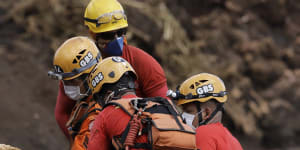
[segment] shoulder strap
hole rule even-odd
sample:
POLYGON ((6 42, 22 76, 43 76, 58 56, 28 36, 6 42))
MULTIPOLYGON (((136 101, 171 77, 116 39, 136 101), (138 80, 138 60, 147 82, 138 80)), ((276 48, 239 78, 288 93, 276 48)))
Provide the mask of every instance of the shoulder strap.
POLYGON ((72 129, 75 131, 78 131, 80 128, 84 120, 86 120, 86 118, 88 118, 91 113, 98 111, 102 111, 103 110, 99 108, 95 108, 90 111, 84 114, 78 121, 77 123, 76 121, 76 123, 72 129))
POLYGON ((88 118, 90 114, 98 111, 102 111, 102 109, 97 107, 95 108, 93 108, 97 103, 98 102, 95 102, 91 104, 87 110, 86 114, 85 112, 84 115, 73 125, 72 129, 73 133, 72 132, 72 137, 75 137, 78 133, 80 130, 82 123, 88 118), (91 109, 92 107, 93 109, 91 109))
POLYGON ((135 112, 135 111, 130 104, 131 100, 134 100, 131 98, 127 99, 125 99, 113 100, 108 103, 104 105, 103 109, 104 109, 109 106, 111 105, 120 107, 123 110, 130 116, 132 116, 135 112))
MULTIPOLYGON (((135 99, 130 98, 132 99, 126 99, 114 100, 108 103, 104 106, 104 108, 111 105, 117 106, 121 108, 123 110, 129 115, 131 116, 131 118, 125 129, 121 135, 113 137, 113 141, 112 142, 114 146, 118 149, 122 149, 125 147, 123 147, 130 130, 131 127, 130 120, 131 122, 134 117, 132 116, 137 113, 135 107, 144 107, 148 106, 144 104, 145 100, 143 99, 137 98, 139 99, 133 98, 135 99), (137 103, 134 103, 135 102, 137 103)), ((152 149, 152 144, 150 143, 135 143, 135 145, 131 148, 139 148, 148 149, 152 149)), ((151 129, 151 122, 149 121, 150 122, 149 129, 151 129)), ((150 107, 154 105, 152 104, 150 104, 150 107)))
POLYGON ((70 117, 67 123, 66 124, 67 127, 73 124, 73 123, 76 119, 80 113, 81 109, 86 108, 88 107, 88 103, 84 101, 81 101, 77 102, 73 109, 70 117))
MULTIPOLYGON (((152 108, 164 107, 163 111, 173 116, 181 130, 185 130, 184 129, 182 125, 178 119, 178 114, 171 103, 166 99, 159 97, 155 97, 151 98, 133 99, 124 99, 112 101, 110 102, 106 105, 103 107, 106 107, 110 105, 118 106, 124 110, 128 114, 132 117, 137 111, 134 110, 143 109, 146 111, 151 109, 152 108)), ((147 140, 148 139, 147 143, 135 143, 135 144, 132 148, 152 149, 152 143, 153 145, 152 136, 152 126, 151 117, 149 120, 149 117, 147 122, 146 118, 144 118, 145 128, 142 130, 145 135, 146 132, 148 136, 147 140)), ((118 143, 113 145, 118 147, 118 149, 122 149, 129 132, 130 128, 130 124, 129 122, 125 129, 121 135, 113 138, 113 143, 118 143)), ((163 113, 156 110, 153 112, 156 113, 163 113)))
POLYGON ((174 105, 169 102, 170 101, 166 99, 161 97, 153 97, 149 98, 143 98, 133 99, 131 98, 127 99, 123 99, 115 100, 111 101, 104 106, 104 108, 110 105, 113 105, 118 106, 122 109, 129 115, 131 116, 136 112, 134 108, 133 108, 131 103, 137 100, 137 106, 145 107, 143 106, 146 104, 147 104, 146 109, 148 109, 152 107, 157 104, 161 105, 164 107, 166 107, 169 112, 174 118, 177 124, 181 130, 184 130, 184 128, 177 117, 181 115, 179 115, 174 107, 174 105), (153 102, 151 103, 146 103, 148 102, 153 102))
POLYGON ((184 130, 184 128, 180 122, 178 118, 179 115, 174 107, 174 105, 170 103, 171 102, 167 99, 160 97, 155 97, 151 98, 144 98, 149 100, 151 101, 159 103, 164 106, 167 107, 168 110, 175 120, 177 124, 180 128, 180 130, 184 130))

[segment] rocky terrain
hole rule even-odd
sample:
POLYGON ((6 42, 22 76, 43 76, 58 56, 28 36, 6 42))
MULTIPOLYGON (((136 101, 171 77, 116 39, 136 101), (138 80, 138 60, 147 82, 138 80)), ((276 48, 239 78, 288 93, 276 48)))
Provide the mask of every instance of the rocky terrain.
MULTIPOLYGON (((223 78, 230 94, 228 103, 226 107, 225 124, 241 142, 245 150, 300 150, 300 104, 298 100, 300 96, 300 20, 300 1, 292 0, 181 0, 120 0, 128 16, 129 30, 127 36, 129 43, 143 49, 156 58, 163 67, 167 76, 169 87, 173 89, 181 82, 189 76, 202 72, 214 73, 223 78)), ((46 1, 34 0, 15 0, 0 2, 0 86, 1 99, 0 104, 0 143, 10 144, 25 150, 43 149, 47 150, 68 148, 68 143, 56 124, 54 117, 54 109, 57 92, 57 82, 47 78, 47 72, 51 67, 52 59, 54 52, 63 41, 70 37, 78 35, 87 35, 87 30, 83 23, 83 13, 88 0, 75 1, 69 0, 50 0, 46 1)))

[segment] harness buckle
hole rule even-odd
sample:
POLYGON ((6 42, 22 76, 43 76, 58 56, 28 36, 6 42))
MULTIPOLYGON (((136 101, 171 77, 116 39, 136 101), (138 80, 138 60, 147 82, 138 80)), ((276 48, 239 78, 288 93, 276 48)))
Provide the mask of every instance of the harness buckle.
POLYGON ((140 113, 144 111, 145 110, 147 105, 148 105, 148 101, 145 101, 141 99, 132 99, 134 100, 130 100, 132 101, 130 102, 133 108, 140 113))

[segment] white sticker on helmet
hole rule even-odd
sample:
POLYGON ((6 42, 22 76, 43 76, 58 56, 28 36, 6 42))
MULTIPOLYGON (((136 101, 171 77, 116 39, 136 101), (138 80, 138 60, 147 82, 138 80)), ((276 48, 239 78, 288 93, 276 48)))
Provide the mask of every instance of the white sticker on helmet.
POLYGON ((115 62, 125 62, 125 60, 123 58, 119 57, 112 57, 112 60, 115 62))
POLYGON ((197 94, 203 94, 211 92, 215 91, 214 90, 214 88, 212 84, 207 84, 209 85, 205 85, 197 88, 196 91, 197 94))
POLYGON ((91 52, 87 52, 89 53, 85 56, 83 58, 80 62, 80 66, 83 67, 87 65, 93 58, 93 56, 91 52))
POLYGON ((103 72, 100 72, 93 78, 92 83, 93 88, 95 88, 100 82, 101 81, 102 81, 104 77, 102 73, 103 72))

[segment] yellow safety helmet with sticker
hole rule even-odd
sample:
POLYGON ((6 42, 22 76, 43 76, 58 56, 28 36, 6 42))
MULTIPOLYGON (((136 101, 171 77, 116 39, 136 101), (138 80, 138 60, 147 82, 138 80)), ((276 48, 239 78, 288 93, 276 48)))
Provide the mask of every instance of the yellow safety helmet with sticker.
POLYGON ((54 69, 54 71, 49 71, 48 74, 51 78, 61 80, 71 80, 76 78, 80 76, 85 73, 90 73, 97 63, 102 60, 101 54, 98 49, 94 42, 90 39, 88 37, 78 36, 79 37, 74 37, 69 39, 62 44, 57 50, 55 53, 53 61, 54 69))
POLYGON ((92 91, 92 95, 93 94, 100 92, 104 84, 109 84, 116 83, 124 74, 128 72, 132 72, 134 75, 136 79, 137 77, 137 76, 134 70, 130 64, 124 59, 120 57, 109 57, 104 59, 99 63, 98 63, 89 76, 88 83, 89 86, 92 91))
POLYGON ((88 26, 89 30, 95 33, 99 33, 104 32, 111 31, 123 28, 128 27, 127 18, 121 5, 117 0, 91 0, 87 6, 85 10, 84 17, 84 24, 88 26))
POLYGON ((223 81, 217 76, 212 74, 206 73, 201 73, 191 77, 186 80, 178 87, 176 92, 169 90, 167 95, 173 99, 178 101, 177 105, 180 105, 188 103, 197 101, 200 102, 205 102, 209 100, 214 99, 219 102, 223 103, 227 101, 227 94, 225 86, 223 81))

